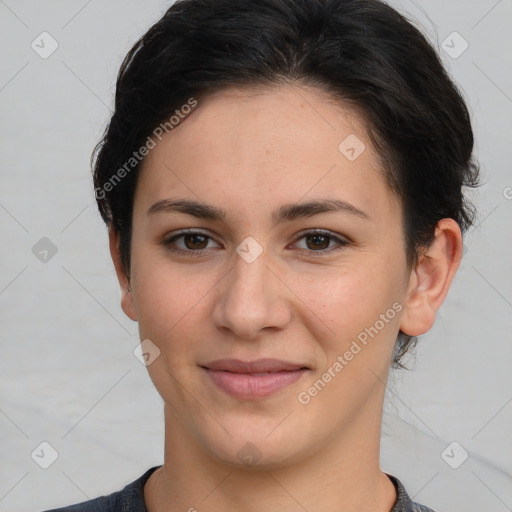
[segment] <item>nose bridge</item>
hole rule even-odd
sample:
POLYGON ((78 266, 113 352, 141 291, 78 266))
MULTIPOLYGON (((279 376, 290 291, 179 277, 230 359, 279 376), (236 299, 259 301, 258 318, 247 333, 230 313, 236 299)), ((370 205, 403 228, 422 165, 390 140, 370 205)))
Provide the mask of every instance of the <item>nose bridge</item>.
POLYGON ((266 291, 270 292, 269 285, 269 277, 270 271, 268 267, 269 263, 267 253, 261 249, 257 249, 252 241, 244 242, 237 247, 237 253, 234 259, 232 271, 228 277, 228 288, 227 292, 231 298, 235 299, 237 304, 243 304, 252 301, 254 305, 266 299, 266 291))
POLYGON ((214 321, 218 327, 226 327, 241 337, 250 338, 257 335, 260 330, 267 327, 283 327, 288 320, 287 306, 283 302, 279 286, 275 282, 276 278, 271 269, 272 265, 267 253, 255 245, 254 241, 249 240, 243 242, 238 246, 231 271, 227 274, 221 290, 221 296, 216 305, 214 313, 214 321))

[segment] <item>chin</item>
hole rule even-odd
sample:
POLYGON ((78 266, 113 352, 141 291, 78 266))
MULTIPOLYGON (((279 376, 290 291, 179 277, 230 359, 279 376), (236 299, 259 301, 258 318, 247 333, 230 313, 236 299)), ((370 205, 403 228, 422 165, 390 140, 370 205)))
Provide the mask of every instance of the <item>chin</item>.
POLYGON ((216 459, 229 466, 237 469, 264 470, 279 469, 307 457, 314 443, 312 439, 305 441, 300 425, 296 425, 292 428, 279 425, 279 421, 273 421, 270 429, 268 420, 259 422, 258 426, 253 420, 249 426, 245 417, 243 422, 238 422, 236 426, 227 422, 223 423, 232 436, 222 430, 221 437, 213 438, 209 435, 203 439, 203 445, 207 445, 209 450, 216 459))

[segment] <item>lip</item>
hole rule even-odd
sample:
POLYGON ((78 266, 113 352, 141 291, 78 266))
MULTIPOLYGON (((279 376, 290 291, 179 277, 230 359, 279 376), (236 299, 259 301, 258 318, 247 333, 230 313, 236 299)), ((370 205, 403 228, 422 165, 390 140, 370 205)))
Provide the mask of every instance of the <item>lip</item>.
POLYGON ((211 362, 201 366, 215 385, 226 393, 235 398, 243 400, 262 398, 269 396, 284 388, 289 386, 301 379, 310 369, 304 365, 276 359, 266 359, 244 361, 233 359, 224 359, 211 362))

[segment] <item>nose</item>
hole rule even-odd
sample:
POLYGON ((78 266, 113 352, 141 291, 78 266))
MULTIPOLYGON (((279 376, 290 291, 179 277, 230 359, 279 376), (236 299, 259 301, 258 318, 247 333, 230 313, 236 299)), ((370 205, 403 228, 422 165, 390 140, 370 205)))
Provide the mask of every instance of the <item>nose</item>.
POLYGON ((263 330, 276 331, 283 329, 288 325, 292 317, 291 310, 290 291, 283 281, 277 265, 273 265, 265 251, 250 263, 236 253, 232 268, 219 283, 218 294, 219 298, 215 305, 213 319, 215 326, 219 329, 231 332, 238 337, 249 340, 257 338, 263 330))

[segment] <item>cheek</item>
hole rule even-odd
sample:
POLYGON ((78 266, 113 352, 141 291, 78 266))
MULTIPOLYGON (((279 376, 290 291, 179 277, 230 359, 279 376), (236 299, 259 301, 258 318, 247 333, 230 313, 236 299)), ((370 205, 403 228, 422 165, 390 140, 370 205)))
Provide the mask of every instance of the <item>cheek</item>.
MULTIPOLYGON (((296 281, 296 292, 308 307, 304 309, 305 318, 310 318, 309 330, 318 340, 317 353, 318 359, 326 369, 336 362, 339 356, 346 354, 349 361, 343 373, 354 382, 371 378, 373 374, 363 369, 371 367, 377 372, 384 374, 395 343, 398 330, 401 306, 400 302, 400 279, 393 279, 394 270, 387 263, 379 265, 376 258, 369 264, 348 264, 320 277, 317 273, 315 277, 301 275, 301 279, 296 281), (324 325, 329 328, 322 331, 328 335, 322 335, 320 329, 313 330, 315 326, 324 325)), ((344 379, 338 379, 339 384, 344 379)))
POLYGON ((322 273, 315 272, 315 275, 302 273, 299 279, 295 279, 294 290, 304 302, 318 317, 318 321, 322 321, 338 336, 348 336, 354 334, 350 330, 379 315, 383 303, 385 303, 387 292, 383 275, 378 273, 367 266, 355 264, 347 264, 322 273))
POLYGON ((152 339, 158 344, 166 343, 170 338, 179 339, 178 333, 193 329, 198 324, 192 320, 201 312, 201 300, 212 286, 209 282, 208 275, 203 272, 200 277, 192 266, 178 265, 167 262, 154 249, 133 254, 133 264, 134 271, 132 288, 141 337, 152 339))

